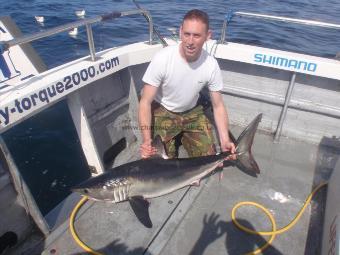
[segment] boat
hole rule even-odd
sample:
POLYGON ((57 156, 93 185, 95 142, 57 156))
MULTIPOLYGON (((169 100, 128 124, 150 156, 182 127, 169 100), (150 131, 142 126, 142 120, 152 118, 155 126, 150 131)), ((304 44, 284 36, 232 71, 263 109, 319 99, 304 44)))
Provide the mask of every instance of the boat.
MULTIPOLYGON (((340 156, 340 60, 226 41, 226 31, 232 17, 241 17, 304 25, 340 29, 338 24, 244 12, 234 12, 225 17, 220 40, 209 40, 204 48, 218 60, 224 78, 223 98, 228 108, 232 133, 237 134, 259 113, 264 113, 254 141, 253 152, 261 171, 257 178, 235 168, 224 169, 225 178, 219 181, 213 176, 207 179, 198 187, 191 186, 152 200, 150 210, 154 226, 149 229, 143 227, 134 216, 126 203, 112 204, 88 201, 78 210, 74 225, 78 236, 86 246, 78 245, 69 229, 69 217, 82 197, 75 193, 69 194, 47 214, 42 213, 28 183, 23 177, 19 166, 3 138, 3 134, 65 99, 86 160, 88 175, 96 176, 105 172, 108 168, 138 159, 138 149, 141 139, 137 122, 138 99, 143 85, 141 78, 153 56, 164 47, 180 43, 178 37, 154 39, 153 19, 147 10, 137 10, 114 12, 73 22, 23 37, 10 17, 0 18, 1 47, 0 70, 0 236, 5 254, 83 254, 86 247, 91 247, 87 252, 93 254, 243 254, 255 250, 267 242, 266 236, 250 235, 238 229, 232 221, 231 213, 235 204, 243 200, 252 201, 265 205, 275 215, 277 230, 291 222, 303 206, 307 206, 305 211, 288 231, 280 235, 272 234, 276 239, 267 245, 266 254, 339 254, 340 218, 340 156), (89 55, 47 70, 46 66, 30 44, 34 41, 81 26, 86 26, 89 45, 89 55), (142 15, 147 18, 149 30, 149 40, 111 48, 96 53, 91 26, 95 23, 119 19, 130 15, 142 15), (320 187, 318 193, 311 197, 311 205, 304 201, 316 187, 320 187), (111 155, 109 166, 103 161, 107 155, 111 155), (9 241, 4 237, 13 236, 9 241)), ((240 208, 236 220, 254 231, 270 231, 274 229, 269 220, 254 208, 240 208)))

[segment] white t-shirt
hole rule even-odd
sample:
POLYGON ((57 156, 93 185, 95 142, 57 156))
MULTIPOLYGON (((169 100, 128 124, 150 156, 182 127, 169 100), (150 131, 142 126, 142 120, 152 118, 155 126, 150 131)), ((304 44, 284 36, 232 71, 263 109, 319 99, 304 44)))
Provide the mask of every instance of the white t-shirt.
POLYGON ((204 86, 208 86, 209 91, 220 91, 223 87, 221 71, 215 58, 209 55, 203 48, 199 59, 194 62, 186 62, 180 54, 179 49, 180 45, 166 47, 156 54, 149 65, 143 77, 143 82, 158 88, 157 94, 155 100, 165 107, 167 109, 174 112, 182 112, 191 109, 196 105, 199 95, 199 93, 204 86))

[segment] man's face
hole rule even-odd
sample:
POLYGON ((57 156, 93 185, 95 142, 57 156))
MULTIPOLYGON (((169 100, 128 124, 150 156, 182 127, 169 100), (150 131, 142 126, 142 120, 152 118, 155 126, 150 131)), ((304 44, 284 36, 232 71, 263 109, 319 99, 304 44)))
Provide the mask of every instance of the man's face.
POLYGON ((180 52, 183 57, 189 62, 193 62, 199 58, 202 48, 206 40, 208 40, 211 36, 211 31, 207 30, 207 26, 202 21, 194 19, 184 20, 180 30, 182 43, 181 42, 180 52))

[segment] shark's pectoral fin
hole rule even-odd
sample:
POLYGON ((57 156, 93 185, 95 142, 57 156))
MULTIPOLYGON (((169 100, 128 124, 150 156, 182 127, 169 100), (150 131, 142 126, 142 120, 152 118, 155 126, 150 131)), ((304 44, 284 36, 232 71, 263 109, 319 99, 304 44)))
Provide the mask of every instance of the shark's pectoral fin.
POLYGON ((150 228, 152 227, 152 223, 149 214, 149 202, 142 197, 141 196, 137 196, 129 199, 130 205, 139 221, 145 226, 145 227, 150 228))

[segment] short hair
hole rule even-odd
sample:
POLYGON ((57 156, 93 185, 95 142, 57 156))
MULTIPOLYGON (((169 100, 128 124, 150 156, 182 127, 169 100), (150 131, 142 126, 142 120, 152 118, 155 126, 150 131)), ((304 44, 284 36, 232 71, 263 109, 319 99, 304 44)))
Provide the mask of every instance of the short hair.
POLYGON ((197 9, 193 9, 193 10, 188 11, 185 15, 183 19, 182 25, 185 20, 198 20, 205 24, 206 24, 207 28, 208 31, 209 27, 209 17, 207 13, 203 11, 197 9))

